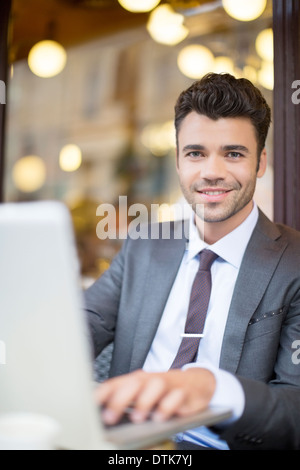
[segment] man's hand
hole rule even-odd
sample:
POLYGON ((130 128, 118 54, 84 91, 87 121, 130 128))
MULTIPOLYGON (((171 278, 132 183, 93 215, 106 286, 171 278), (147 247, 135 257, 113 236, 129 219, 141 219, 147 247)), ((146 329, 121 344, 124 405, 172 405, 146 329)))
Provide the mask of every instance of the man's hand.
POLYGON ((204 410, 208 405, 212 397, 215 390, 215 379, 212 373, 206 369, 198 368, 191 368, 184 371, 180 370, 171 370, 167 372, 157 373, 150 373, 140 370, 108 380, 99 386, 96 392, 96 401, 104 407, 103 418, 107 424, 114 424, 118 422, 128 407, 132 407, 131 419, 135 422, 142 422, 151 414, 152 419, 158 421, 163 421, 174 415, 183 416, 189 415, 204 410))

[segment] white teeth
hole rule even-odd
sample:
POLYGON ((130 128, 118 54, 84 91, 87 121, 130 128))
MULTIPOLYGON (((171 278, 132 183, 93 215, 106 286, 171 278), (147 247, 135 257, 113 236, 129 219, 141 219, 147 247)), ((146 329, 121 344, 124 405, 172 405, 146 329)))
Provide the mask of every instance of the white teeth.
POLYGON ((216 195, 224 194, 226 191, 204 191, 204 194, 211 195, 213 196, 216 195))

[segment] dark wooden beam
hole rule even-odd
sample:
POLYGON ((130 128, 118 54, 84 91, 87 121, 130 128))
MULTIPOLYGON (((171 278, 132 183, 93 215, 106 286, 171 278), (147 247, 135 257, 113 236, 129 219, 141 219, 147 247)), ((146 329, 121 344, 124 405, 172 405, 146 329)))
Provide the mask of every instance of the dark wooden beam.
POLYGON ((7 93, 8 62, 8 34, 10 17, 11 7, 11 0, 1 0, 0 5, 0 202, 4 201, 4 184, 5 142, 5 125, 7 93))
POLYGON ((300 231, 300 89, 300 85, 300 0, 273 0, 274 60, 274 191, 274 221, 284 223, 300 231))

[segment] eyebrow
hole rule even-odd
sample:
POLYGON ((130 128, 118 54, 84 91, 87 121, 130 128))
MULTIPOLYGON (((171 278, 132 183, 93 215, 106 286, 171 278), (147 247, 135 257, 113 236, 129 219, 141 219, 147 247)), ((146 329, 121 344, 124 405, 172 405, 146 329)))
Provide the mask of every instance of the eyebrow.
POLYGON ((204 150, 206 149, 205 146, 197 144, 190 144, 185 146, 184 146, 182 150, 184 151, 189 150, 204 150))
MULTIPOLYGON (((232 144, 230 145, 226 145, 221 147, 221 150, 224 151, 242 151, 246 153, 249 153, 249 149, 246 147, 242 145, 236 144, 232 144)), ((182 150, 184 151, 189 150, 197 150, 201 151, 206 150, 206 147, 202 145, 196 144, 189 144, 185 146, 184 146, 182 150)))
POLYGON ((221 149, 225 151, 229 151, 238 150, 242 151, 246 153, 249 153, 249 149, 246 147, 242 145, 236 145, 232 144, 234 145, 227 145, 222 147, 221 149))

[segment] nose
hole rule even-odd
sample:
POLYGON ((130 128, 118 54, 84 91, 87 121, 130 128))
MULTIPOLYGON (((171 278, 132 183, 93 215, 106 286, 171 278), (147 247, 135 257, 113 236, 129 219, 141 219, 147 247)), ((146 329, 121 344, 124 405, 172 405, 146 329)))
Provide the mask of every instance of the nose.
POLYGON ((226 175, 226 165, 224 160, 221 156, 215 155, 211 155, 206 158, 204 162, 202 162, 201 169, 201 178, 209 180, 214 180, 225 179, 226 175))

